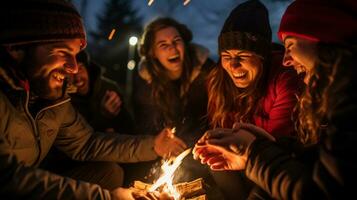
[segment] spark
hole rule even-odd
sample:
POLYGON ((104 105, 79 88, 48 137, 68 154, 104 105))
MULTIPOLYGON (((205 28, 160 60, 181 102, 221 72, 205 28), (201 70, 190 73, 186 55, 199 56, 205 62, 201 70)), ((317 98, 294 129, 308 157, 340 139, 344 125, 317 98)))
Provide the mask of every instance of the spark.
POLYGON ((183 6, 184 5, 185 6, 189 3, 190 3, 191 0, 184 0, 183 6))
POLYGON ((151 6, 154 1, 155 0, 149 0, 148 5, 149 6, 151 6))
POLYGON ((113 37, 115 33, 116 29, 113 28, 111 32, 108 37, 108 40, 111 40, 113 37))

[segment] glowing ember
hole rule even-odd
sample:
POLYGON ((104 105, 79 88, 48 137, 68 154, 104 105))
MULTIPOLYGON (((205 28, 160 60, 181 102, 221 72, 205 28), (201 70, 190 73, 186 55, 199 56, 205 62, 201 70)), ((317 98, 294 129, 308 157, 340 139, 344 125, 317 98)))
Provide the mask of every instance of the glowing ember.
POLYGON ((159 187, 163 185, 167 187, 164 187, 163 192, 165 192, 173 196, 175 200, 178 200, 180 197, 180 195, 175 188, 172 183, 174 173, 185 157, 191 152, 191 147, 183 152, 172 161, 172 160, 165 161, 163 165, 161 167, 164 173, 163 174, 152 186, 149 190, 149 192, 153 192, 154 191, 159 187))
POLYGON ((184 1, 183 5, 185 6, 191 1, 189 0, 184 0, 184 1))
POLYGON ((149 6, 151 6, 154 1, 155 0, 149 0, 148 5, 149 6))
POLYGON ((113 37, 115 33, 116 29, 112 29, 112 30, 109 36, 108 35, 108 40, 111 40, 113 37))

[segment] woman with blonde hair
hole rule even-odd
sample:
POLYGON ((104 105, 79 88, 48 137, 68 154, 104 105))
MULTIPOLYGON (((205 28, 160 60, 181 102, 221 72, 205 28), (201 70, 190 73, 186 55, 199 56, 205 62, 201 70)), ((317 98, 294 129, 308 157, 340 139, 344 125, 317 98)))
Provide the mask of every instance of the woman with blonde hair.
POLYGON ((357 112, 356 75, 357 34, 356 1, 345 0, 340 1, 304 0, 296 0, 288 7, 283 16, 279 30, 279 37, 286 47, 284 65, 293 66, 296 71, 305 75, 306 89, 299 103, 299 138, 287 148, 276 141, 265 137, 268 133, 250 124, 237 124, 234 129, 223 131, 217 129, 209 131, 202 137, 195 147, 194 154, 196 158, 200 158, 202 163, 207 163, 213 170, 244 170, 246 176, 252 181, 258 185, 273 199, 348 199, 355 194, 354 187, 357 176, 357 162, 355 154, 355 147, 357 142, 355 121, 357 112), (319 9, 319 16, 315 11, 319 9))

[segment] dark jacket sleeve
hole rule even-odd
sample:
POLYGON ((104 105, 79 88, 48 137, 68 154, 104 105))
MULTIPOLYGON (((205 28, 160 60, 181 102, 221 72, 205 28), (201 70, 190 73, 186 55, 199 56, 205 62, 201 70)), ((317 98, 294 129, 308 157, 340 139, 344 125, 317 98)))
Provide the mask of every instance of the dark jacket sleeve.
POLYGON ((313 178, 313 164, 306 164, 298 159, 295 154, 283 148, 276 143, 275 143, 262 138, 256 140, 250 147, 246 170, 245 172, 248 178, 250 179, 266 191, 275 199, 324 199, 322 190, 317 185, 313 178), (306 196, 310 194, 310 198, 306 196))
POLYGON ((22 163, 19 163, 16 158, 9 150, 10 148, 2 134, 0 134, 0 195, 2 199, 111 199, 109 191, 102 189, 97 185, 79 181, 59 176, 55 174, 37 168, 27 167, 22 163))
MULTIPOLYGON (((94 89, 90 99, 90 106, 91 116, 87 116, 83 115, 87 120, 92 127, 97 131, 101 131, 106 132, 111 129, 115 132, 126 134, 134 134, 134 123, 133 118, 127 107, 127 102, 124 102, 124 96, 118 84, 114 81, 108 78, 102 76, 97 79, 95 83, 94 89), (120 111, 116 116, 108 116, 104 111, 102 106, 98 106, 101 102, 107 91, 115 91, 120 98, 122 102, 121 106, 120 111)), ((80 111, 86 109, 83 104, 77 104, 74 106, 81 108, 80 111)))
POLYGON ((147 161, 156 159, 157 155, 154 150, 154 136, 132 136, 113 133, 95 133, 91 127, 86 122, 80 114, 69 104, 68 105, 67 113, 65 117, 65 121, 60 129, 54 144, 58 148, 64 152, 73 159, 80 160, 112 161, 119 162, 132 162, 147 161))
POLYGON ((321 136, 321 140, 312 151, 307 153, 312 153, 318 155, 310 162, 302 161, 293 153, 287 151, 276 143, 261 139, 257 140, 250 146, 246 172, 247 177, 252 180, 275 198, 280 199, 348 199, 348 196, 354 195, 353 189, 357 178, 357 162, 356 158, 357 130, 355 123, 357 116, 357 97, 354 86, 350 86, 349 89, 330 94, 336 101, 331 103, 329 108, 331 111, 328 117, 328 125, 326 133, 321 136))

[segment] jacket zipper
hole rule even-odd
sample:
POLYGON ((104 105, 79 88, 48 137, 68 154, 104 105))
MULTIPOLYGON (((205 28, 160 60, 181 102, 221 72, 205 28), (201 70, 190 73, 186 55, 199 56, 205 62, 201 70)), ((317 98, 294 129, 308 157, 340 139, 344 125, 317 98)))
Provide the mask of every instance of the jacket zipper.
POLYGON ((33 127, 35 139, 36 141, 38 153, 37 157, 35 160, 34 165, 37 165, 40 159, 41 155, 41 139, 37 124, 37 119, 40 113, 46 110, 63 104, 70 101, 70 98, 64 100, 60 102, 53 105, 42 108, 36 115, 34 119, 30 113, 28 108, 30 93, 29 95, 29 91, 26 92, 26 93, 25 112, 29 118, 33 127))

